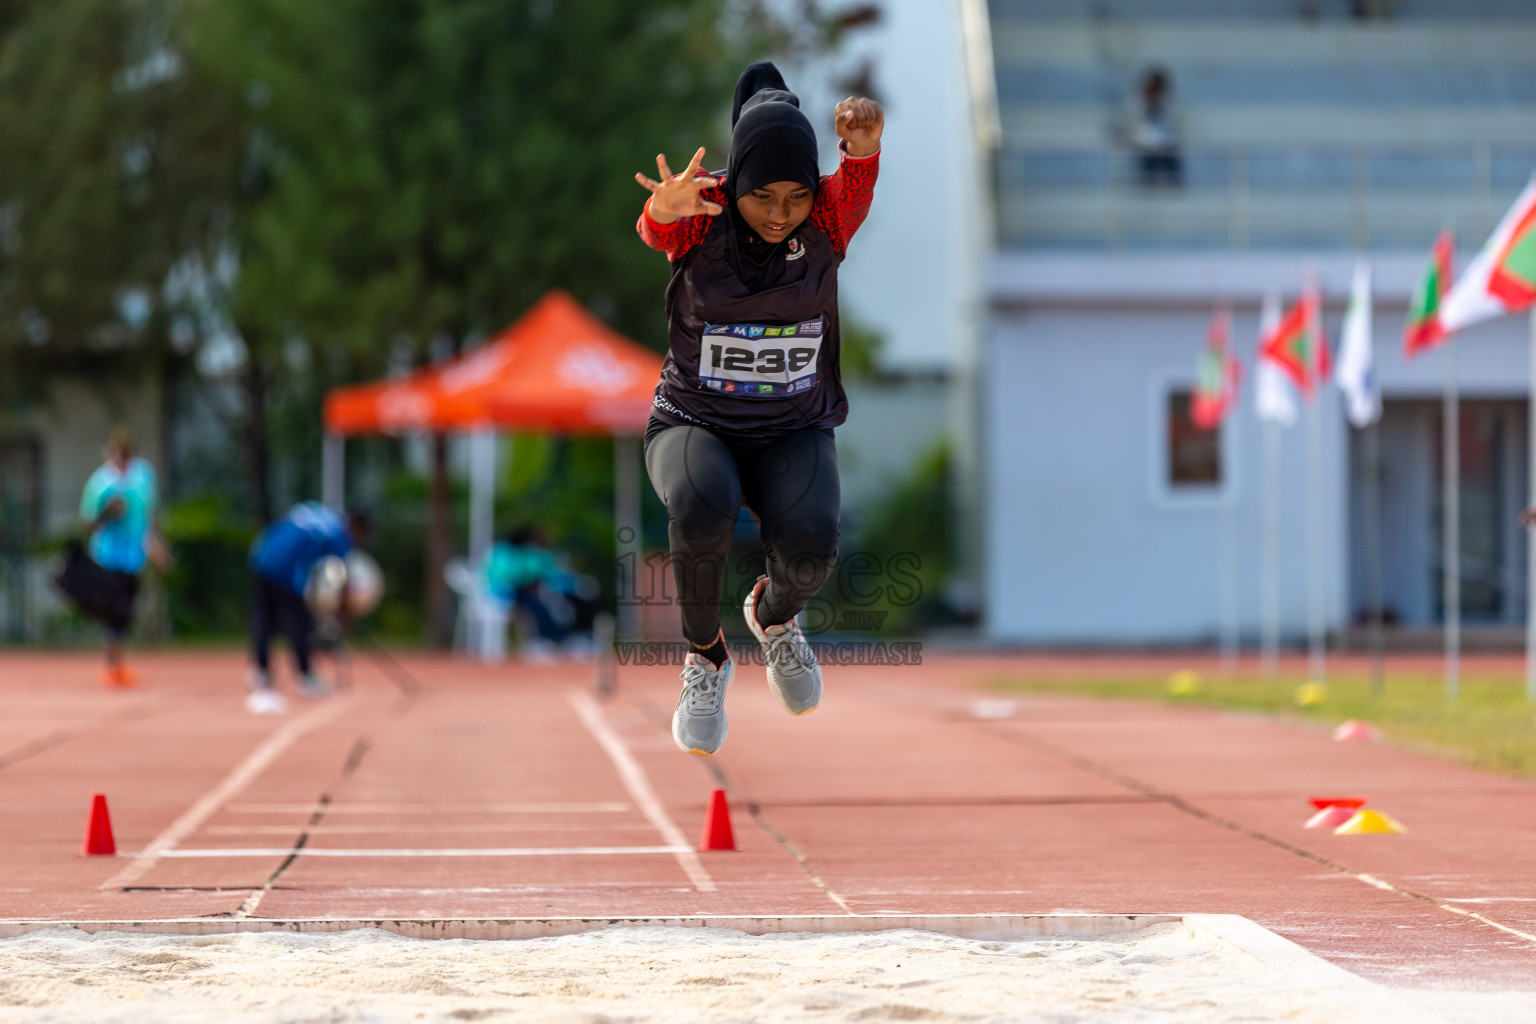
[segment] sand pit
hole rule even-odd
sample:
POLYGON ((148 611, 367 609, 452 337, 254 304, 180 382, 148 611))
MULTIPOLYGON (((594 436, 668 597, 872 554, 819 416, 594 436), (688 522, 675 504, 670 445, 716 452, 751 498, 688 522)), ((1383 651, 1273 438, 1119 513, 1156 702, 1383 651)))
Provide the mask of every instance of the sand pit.
POLYGON ((1530 996, 1308 989, 1250 956, 1220 949, 1178 924, 1163 924, 1106 938, 987 942, 917 931, 752 936, 722 929, 618 928, 553 938, 510 941, 418 940, 369 929, 333 934, 262 933, 207 936, 152 936, 51 929, 0 941, 0 1020, 33 1022, 295 1022, 546 1021, 595 1022, 876 1021, 1133 1021, 1137 1022, 1515 1020, 1530 996))

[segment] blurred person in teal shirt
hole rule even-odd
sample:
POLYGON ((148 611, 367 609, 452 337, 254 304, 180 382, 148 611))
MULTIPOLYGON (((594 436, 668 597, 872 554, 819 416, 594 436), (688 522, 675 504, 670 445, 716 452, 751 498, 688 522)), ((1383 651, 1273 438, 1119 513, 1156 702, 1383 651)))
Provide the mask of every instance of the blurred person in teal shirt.
POLYGON ((536 661, 549 660, 561 646, 569 647, 574 635, 591 629, 591 613, 595 610, 596 582, 572 573, 537 528, 520 528, 510 532, 492 546, 483 568, 486 589, 493 597, 525 610, 533 622, 537 636, 523 646, 525 655, 536 661))
POLYGON ((100 571, 78 575, 85 585, 67 589, 82 607, 102 620, 108 629, 102 683, 110 688, 134 686, 135 676, 124 662, 123 648, 140 585, 139 576, 148 560, 164 570, 171 564, 168 551, 153 527, 159 492, 154 468, 144 459, 136 455, 133 435, 126 427, 115 427, 104 450, 104 463, 88 479, 82 496, 80 515, 90 526, 85 552, 100 571))

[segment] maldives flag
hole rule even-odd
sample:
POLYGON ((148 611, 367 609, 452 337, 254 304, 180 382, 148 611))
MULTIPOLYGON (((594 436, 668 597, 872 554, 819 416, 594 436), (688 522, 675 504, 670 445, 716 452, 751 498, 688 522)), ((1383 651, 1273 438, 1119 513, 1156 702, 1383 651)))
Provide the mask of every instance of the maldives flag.
POLYGON ((1332 363, 1321 321, 1321 299, 1315 285, 1309 285, 1300 298, 1283 317, 1275 329, 1261 340, 1260 353, 1288 374, 1304 396, 1310 397, 1318 385, 1331 375, 1332 363))
POLYGON ((1449 291, 1442 305, 1439 319, 1447 332, 1457 331, 1469 325, 1501 315, 1520 312, 1536 304, 1536 178, 1534 176, 1484 245, 1449 291))
POLYGON ((1213 316, 1208 332, 1207 345, 1200 358, 1196 389, 1191 401, 1190 414, 1192 423, 1199 429, 1211 430, 1219 426, 1231 408, 1236 404, 1241 373, 1241 362, 1230 350, 1231 313, 1227 308, 1219 308, 1213 316))
POLYGON ((1451 286, 1453 239, 1451 232, 1443 230, 1434 244, 1429 264, 1412 298, 1403 340, 1405 357, 1411 358, 1421 352, 1437 345, 1449 335, 1440 318, 1444 297, 1451 286))

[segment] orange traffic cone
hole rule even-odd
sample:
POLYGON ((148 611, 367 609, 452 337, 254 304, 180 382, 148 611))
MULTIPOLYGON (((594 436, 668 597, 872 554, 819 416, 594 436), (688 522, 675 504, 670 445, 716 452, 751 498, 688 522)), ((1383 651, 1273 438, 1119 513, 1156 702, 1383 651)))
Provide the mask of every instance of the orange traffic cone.
POLYGON ((712 792, 699 847, 700 851, 733 851, 737 849, 735 842, 725 790, 716 787, 712 792))
POLYGON ((93 795, 87 826, 81 851, 82 856, 105 855, 110 856, 117 854, 105 794, 97 793, 93 795))

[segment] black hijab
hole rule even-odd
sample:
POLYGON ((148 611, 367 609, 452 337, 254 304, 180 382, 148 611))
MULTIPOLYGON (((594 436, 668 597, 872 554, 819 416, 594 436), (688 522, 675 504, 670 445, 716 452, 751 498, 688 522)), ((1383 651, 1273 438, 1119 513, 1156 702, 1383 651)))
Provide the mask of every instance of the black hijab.
POLYGON ((816 135, 811 123, 800 110, 798 97, 789 91, 780 72, 770 61, 747 66, 737 82, 733 103, 731 140, 727 168, 726 189, 736 229, 738 269, 747 286, 755 289, 764 283, 773 256, 780 255, 787 241, 769 244, 747 226, 736 207, 738 197, 749 190, 780 181, 793 181, 808 186, 814 192, 820 187, 816 135))

